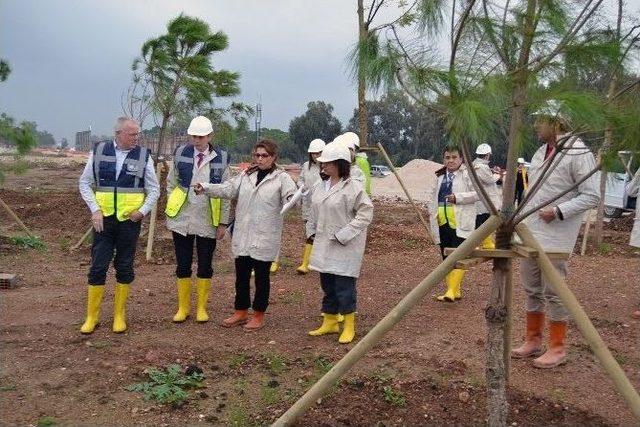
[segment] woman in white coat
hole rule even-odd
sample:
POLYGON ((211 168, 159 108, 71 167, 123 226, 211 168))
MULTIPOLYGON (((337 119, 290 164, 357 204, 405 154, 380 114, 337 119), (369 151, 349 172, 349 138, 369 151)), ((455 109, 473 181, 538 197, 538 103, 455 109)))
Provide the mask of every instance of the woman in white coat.
MULTIPOLYGON (((484 143, 478 145, 476 152, 477 157, 472 164, 478 178, 490 200, 497 209, 500 209, 501 205, 500 197, 496 182, 493 176, 493 172, 489 166, 490 157, 492 153, 491 145, 484 143)), ((476 228, 479 228, 490 216, 489 209, 482 200, 478 200, 475 204, 476 212, 476 228)), ((495 241, 492 234, 483 240, 481 247, 485 249, 495 249, 495 241)))
MULTIPOLYGON (((317 160, 326 144, 322 139, 315 139, 310 142, 308 149, 309 160, 303 164, 299 178, 297 183, 299 188, 305 187, 306 194, 302 197, 302 211, 301 213, 306 233, 306 223, 309 218, 311 207, 312 190, 317 183, 321 181, 320 170, 317 160)), ((307 274, 309 271, 309 263, 313 245, 313 239, 307 239, 304 249, 301 265, 295 270, 300 274, 307 274)))
MULTIPOLYGON (((640 209, 636 200, 636 210, 634 223, 631 234, 630 241, 630 245, 635 247, 640 248, 640 209)), ((627 185, 627 192, 629 197, 638 197, 640 188, 640 167, 635 174, 633 178, 627 185)), ((640 307, 631 315, 635 318, 640 318, 640 307)))
POLYGON ((255 145, 253 152, 254 164, 245 172, 221 184, 200 183, 194 186, 197 194, 206 194, 210 196, 237 200, 232 245, 232 250, 235 258, 236 282, 235 311, 233 315, 222 322, 223 326, 230 327, 246 323, 245 330, 256 330, 264 327, 264 314, 268 305, 270 289, 270 266, 280 252, 283 223, 283 217, 280 213, 283 206, 295 193, 296 185, 290 176, 283 170, 276 166, 277 152, 277 144, 270 140, 262 140, 255 145), (250 295, 251 271, 255 272, 255 293, 252 305, 250 295), (254 315, 249 319, 248 310, 251 305, 254 315))
POLYGON ((309 335, 316 336, 339 332, 339 322, 338 315, 344 315, 344 328, 339 337, 339 343, 350 343, 355 336, 356 281, 359 276, 365 249, 367 229, 373 218, 373 206, 362 185, 350 179, 351 155, 347 147, 341 144, 329 143, 318 160, 321 164, 321 170, 329 179, 317 184, 313 191, 311 212, 307 225, 307 237, 314 237, 314 249, 311 256, 310 269, 320 272, 320 280, 324 295, 322 303, 323 321, 319 328, 309 332, 309 335))

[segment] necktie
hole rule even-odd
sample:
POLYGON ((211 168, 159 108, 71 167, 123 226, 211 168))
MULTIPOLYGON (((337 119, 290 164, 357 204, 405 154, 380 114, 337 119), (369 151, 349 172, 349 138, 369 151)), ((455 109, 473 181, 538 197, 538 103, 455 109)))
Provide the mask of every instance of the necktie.
POLYGON ((450 192, 452 188, 452 184, 455 176, 454 173, 450 172, 448 174, 448 186, 449 192, 450 192))
POLYGON ((202 163, 204 157, 204 153, 198 153, 197 158, 198 156, 197 167, 200 167, 202 163))

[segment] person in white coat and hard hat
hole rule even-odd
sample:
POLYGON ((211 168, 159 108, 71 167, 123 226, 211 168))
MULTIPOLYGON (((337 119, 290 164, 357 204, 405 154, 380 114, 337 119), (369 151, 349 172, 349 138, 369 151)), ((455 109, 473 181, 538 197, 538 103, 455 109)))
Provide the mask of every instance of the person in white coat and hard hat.
POLYGON ((254 164, 246 171, 221 184, 212 184, 205 181, 194 186, 195 193, 237 201, 232 242, 232 249, 235 259, 236 281, 235 311, 233 315, 222 322, 222 326, 231 327, 243 324, 246 330, 256 330, 262 328, 265 322, 264 317, 269 302, 270 284, 270 265, 280 251, 283 225, 282 207, 289 201, 296 191, 296 184, 289 175, 275 164, 278 154, 278 148, 275 141, 265 139, 260 141, 254 146, 253 153, 254 164), (252 271, 255 272, 255 293, 252 303, 250 296, 250 282, 252 271), (253 316, 249 319, 248 309, 253 308, 253 316))
POLYGON ((352 132, 348 132, 348 133, 340 135, 333 140, 332 142, 343 145, 348 148, 351 158, 350 165, 350 176, 351 180, 361 183, 364 187, 366 184, 366 179, 365 175, 358 165, 355 162, 355 154, 357 135, 354 139, 353 135, 356 135, 352 132))
MULTIPOLYGON (((636 210, 633 228, 631 233, 630 240, 629 244, 634 247, 640 248, 640 208, 636 201, 636 210)), ((640 167, 636 172, 633 178, 627 185, 627 193, 629 197, 638 197, 640 188, 640 167)), ((632 317, 636 318, 636 319, 640 318, 640 305, 638 309, 633 312, 632 317)), ((637 273, 635 277, 638 277, 637 273)))
POLYGON ((320 327, 308 333, 311 337, 340 332, 339 315, 344 315, 344 326, 339 338, 339 343, 349 343, 355 338, 355 317, 357 297, 356 282, 359 276, 365 249, 367 229, 373 218, 373 205, 360 182, 355 182, 350 178, 351 164, 351 152, 342 144, 329 143, 318 160, 321 164, 321 170, 329 179, 317 184, 313 192, 310 218, 307 224, 307 237, 314 237, 314 249, 311 256, 310 269, 320 272, 320 282, 324 294, 322 302, 323 321, 320 327))
POLYGON ((212 261, 217 242, 224 237, 230 214, 229 201, 197 195, 193 192, 192 185, 199 182, 222 183, 229 178, 229 157, 226 151, 212 145, 213 128, 210 120, 202 115, 192 119, 187 132, 190 136, 191 142, 179 146, 174 150, 173 165, 167 178, 167 187, 168 197, 165 211, 167 228, 172 232, 177 265, 176 269, 178 304, 178 310, 172 320, 177 323, 184 322, 190 314, 191 302, 193 252, 195 245, 197 256, 196 292, 197 298, 196 322, 207 322, 209 318, 206 309, 213 274, 212 261))
MULTIPOLYGON (((444 167, 436 171, 437 183, 432 189, 427 198, 427 208, 430 219, 431 232, 436 244, 440 244, 442 259, 446 258, 444 248, 456 248, 474 231, 476 220, 475 204, 478 198, 466 167, 463 163, 462 154, 458 148, 446 146, 443 153, 444 167)), ((453 302, 461 299, 461 284, 465 274, 465 270, 455 268, 445 277, 446 293, 435 298, 439 301, 444 302, 453 302)))
POLYGON ((365 190, 370 197, 371 195, 371 168, 366 154, 360 150, 360 138, 355 132, 347 132, 342 134, 342 138, 349 143, 349 147, 353 150, 354 156, 353 163, 359 167, 363 174, 364 178, 364 184, 365 190))
MULTIPOLYGON (((501 202, 499 193, 496 182, 494 178, 493 173, 489 165, 492 150, 490 144, 482 143, 476 149, 476 157, 472 164, 479 180, 484 190, 495 207, 499 210, 501 206, 501 202)), ((480 200, 475 203, 476 213, 476 228, 480 227, 490 216, 490 211, 478 195, 480 200)), ((481 247, 485 249, 495 249, 495 241, 492 234, 483 240, 481 247)))
MULTIPOLYGON (((530 201, 532 207, 540 205, 551 198, 572 188, 596 167, 595 157, 579 137, 570 133, 568 119, 559 102, 550 101, 534 114, 536 118, 534 127, 538 137, 543 144, 532 157, 529 175, 531 187, 540 179, 542 171, 558 149, 559 140, 563 142, 561 150, 553 160, 548 176, 530 201)), ((535 259, 521 259, 520 264, 521 279, 526 295, 526 331, 524 343, 511 352, 514 358, 537 357, 533 362, 533 366, 539 368, 552 368, 566 361, 566 340, 568 312, 543 275, 535 259), (542 336, 546 317, 549 321, 548 347, 543 355, 542 336)), ((585 213, 589 210, 597 207, 599 200, 599 177, 597 172, 556 201, 526 218, 524 222, 545 251, 571 253, 574 248, 585 213)), ((561 277, 567 276, 567 260, 551 260, 561 277)))
MULTIPOLYGON (((302 198, 302 209, 301 214, 306 232, 306 223, 309 218, 311 207, 311 200, 314 186, 321 181, 320 168, 317 159, 320 155, 326 144, 322 139, 315 139, 310 142, 308 149, 308 160, 303 164, 299 178, 297 183, 299 188, 304 187, 306 192, 302 198)), ((300 274, 307 274, 309 271, 309 263, 313 245, 313 240, 308 238, 305 244, 301 265, 295 270, 300 274)))

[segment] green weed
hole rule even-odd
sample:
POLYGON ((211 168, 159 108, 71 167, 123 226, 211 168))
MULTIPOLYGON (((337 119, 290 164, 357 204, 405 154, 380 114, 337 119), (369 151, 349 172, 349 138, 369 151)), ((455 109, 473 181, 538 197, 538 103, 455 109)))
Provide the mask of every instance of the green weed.
POLYGON ((263 385, 261 389, 261 397, 263 402, 267 405, 271 405, 275 404, 278 400, 278 390, 275 388, 271 387, 268 385, 263 385))
POLYGON ((168 403, 179 406, 188 399, 189 395, 186 390, 196 388, 201 388, 203 385, 204 375, 196 372, 186 375, 178 364, 173 364, 162 370, 154 368, 149 369, 148 376, 151 381, 138 383, 126 387, 126 390, 136 392, 143 392, 146 400, 154 400, 164 404, 168 403))
POLYGON ((46 246, 42 239, 36 236, 17 236, 10 238, 12 244, 16 245, 24 249, 34 249, 40 251, 44 251, 46 248, 46 246))
POLYGON ((283 372, 286 368, 286 359, 282 356, 276 353, 271 354, 266 354, 265 356, 269 369, 274 375, 278 375, 283 372))
POLYGON ((611 244, 605 242, 598 245, 597 250, 601 255, 607 255, 612 252, 613 248, 611 244))
POLYGON ((52 426, 56 425, 56 421, 53 417, 49 416, 46 416, 39 418, 37 422, 37 427, 45 427, 52 426))
POLYGON ((322 357, 319 357, 315 359, 315 363, 316 373, 320 376, 322 376, 328 372, 333 367, 333 363, 330 361, 322 357))
POLYGON ((245 427, 250 425, 250 421, 249 416, 245 409, 241 406, 232 406, 229 411, 228 418, 228 425, 235 427, 245 427))
POLYGON ((383 396, 385 400, 395 406, 402 407, 406 406, 406 401, 402 393, 394 390, 391 386, 385 386, 383 389, 383 396))

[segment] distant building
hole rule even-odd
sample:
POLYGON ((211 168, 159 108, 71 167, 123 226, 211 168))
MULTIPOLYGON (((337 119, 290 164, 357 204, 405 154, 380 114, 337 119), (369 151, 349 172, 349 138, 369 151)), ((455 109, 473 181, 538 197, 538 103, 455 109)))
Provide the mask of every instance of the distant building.
POLYGON ((75 141, 75 146, 76 150, 80 151, 84 151, 88 152, 91 151, 92 146, 91 135, 91 130, 82 131, 76 132, 75 141))

